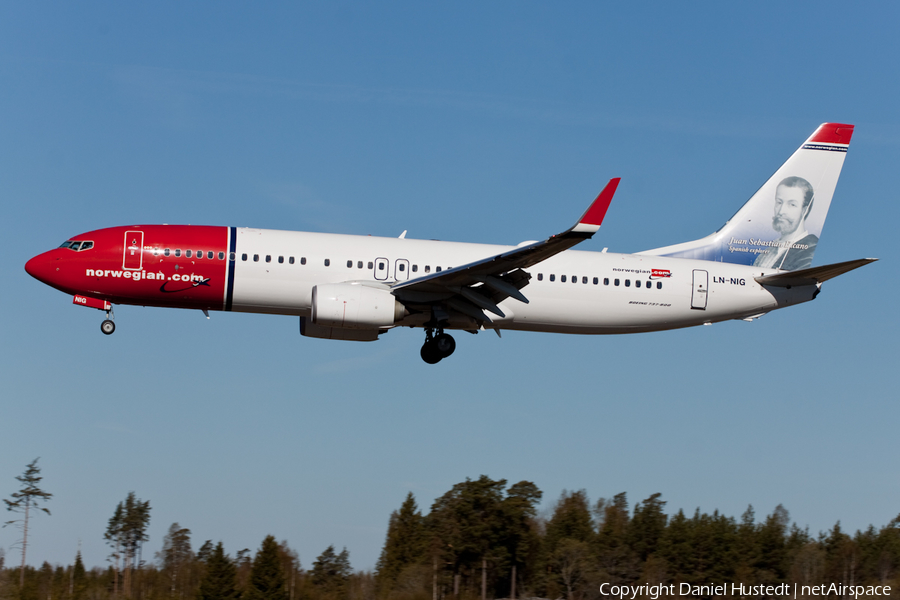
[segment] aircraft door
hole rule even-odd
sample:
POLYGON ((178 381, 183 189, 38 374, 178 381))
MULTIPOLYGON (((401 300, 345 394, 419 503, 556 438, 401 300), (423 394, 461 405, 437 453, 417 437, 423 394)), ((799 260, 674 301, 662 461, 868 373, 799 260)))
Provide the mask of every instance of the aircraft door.
POLYGON ((395 271, 394 276, 396 280, 401 281, 409 279, 409 261, 406 259, 397 259, 395 262, 395 271))
POLYGON ((376 258, 374 268, 374 278, 377 280, 386 280, 389 275, 389 263, 388 259, 384 258, 376 258))
POLYGON ((705 310, 707 306, 708 288, 708 272, 705 270, 693 270, 693 287, 691 305, 691 309, 705 310))
POLYGON ((140 270, 142 267, 142 253, 144 232, 140 231, 126 231, 124 241, 123 269, 130 270, 140 270))

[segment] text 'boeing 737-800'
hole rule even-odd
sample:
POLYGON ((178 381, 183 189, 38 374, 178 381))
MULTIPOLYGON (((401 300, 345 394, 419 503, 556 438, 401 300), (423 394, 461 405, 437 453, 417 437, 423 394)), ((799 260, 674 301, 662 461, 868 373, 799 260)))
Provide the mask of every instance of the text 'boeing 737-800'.
POLYGON ((431 365, 452 354, 456 345, 448 330, 514 330, 580 334, 613 334, 659 331, 737 319, 751 320, 768 312, 815 299, 824 281, 876 260, 866 258, 813 268, 812 261, 853 132, 853 125, 830 123, 822 124, 726 224, 715 233, 698 240, 632 254, 571 250, 598 232, 620 180, 612 178, 574 226, 542 241, 510 246, 287 231, 218 226, 142 225, 105 228, 74 236, 57 248, 30 259, 24 267, 31 276, 73 297, 76 304, 107 311, 100 330, 113 334, 112 305, 123 304, 190 309, 298 315, 303 336, 337 340, 372 341, 397 326, 424 328, 425 340, 420 356, 431 365))

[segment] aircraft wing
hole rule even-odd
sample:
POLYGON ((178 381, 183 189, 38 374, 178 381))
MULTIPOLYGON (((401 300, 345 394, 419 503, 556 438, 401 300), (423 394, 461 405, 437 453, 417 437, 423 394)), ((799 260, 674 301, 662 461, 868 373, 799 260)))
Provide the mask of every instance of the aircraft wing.
POLYGON ((392 286, 392 293, 403 303, 409 307, 430 308, 440 305, 469 316, 477 321, 492 322, 483 309, 501 317, 506 316, 496 304, 510 297, 528 304, 528 299, 519 291, 528 284, 531 276, 523 270, 574 246, 584 240, 592 237, 600 227, 621 178, 612 178, 574 226, 543 241, 531 243, 497 255, 437 273, 398 283, 392 286))
POLYGON ((785 272, 766 276, 756 277, 756 281, 761 284, 776 287, 785 287, 811 285, 823 282, 870 263, 879 260, 874 258, 860 259, 794 271, 785 272))

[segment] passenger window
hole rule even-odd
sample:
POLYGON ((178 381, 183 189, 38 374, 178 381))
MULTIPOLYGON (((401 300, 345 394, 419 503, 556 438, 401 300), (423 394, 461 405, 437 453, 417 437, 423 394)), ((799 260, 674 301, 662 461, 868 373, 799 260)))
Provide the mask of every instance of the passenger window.
POLYGON ((413 264, 412 267, 412 272, 417 272, 418 270, 418 266, 415 264, 413 264))
POLYGON ((435 270, 437 271, 435 272, 440 272, 442 271, 442 267, 438 266, 437 266, 435 270))
POLYGON ((542 273, 538 273, 537 275, 537 279, 538 281, 542 281, 543 279, 543 275, 542 273))
POLYGON ((598 285, 599 281, 598 277, 593 277, 593 283, 594 285, 598 285))
POLYGON ((614 286, 618 286, 620 285, 620 281, 619 279, 615 279, 614 282, 614 286))
POLYGON ((430 271, 430 265, 426 265, 425 268, 425 273, 429 273, 430 271))
POLYGON ((164 255, 165 257, 169 257, 170 255, 170 250, 171 249, 168 248, 164 249, 164 255))
POLYGON ((204 254, 205 253, 201 250, 196 252, 196 258, 198 259, 202 259, 204 254))
POLYGON ((192 251, 190 250, 186 250, 185 255, 186 258, 191 258, 192 256, 192 251))
POLYGON ((609 278, 604 278, 603 280, 603 284, 608 286, 609 284, 609 278))
POLYGON ((645 285, 646 288, 649 289, 652 287, 652 283, 651 281, 647 281, 645 285))
POLYGON ((561 275, 560 280, 560 281, 564 283, 567 282, 567 276, 565 275, 561 275))
POLYGON ((572 283, 573 283, 577 284, 578 280, 577 276, 572 276, 572 283))
POLYGON ((289 264, 295 264, 295 257, 291 256, 289 258, 289 264))
POLYGON ((378 266, 378 270, 380 271, 384 271, 386 266, 385 262, 381 261, 379 261, 378 266))
POLYGON ((324 260, 324 264, 326 267, 330 266, 330 259, 325 258, 327 259, 324 260))
POLYGON ((266 263, 270 263, 271 261, 271 255, 266 255, 265 261, 266 263))
POLYGON ((248 259, 248 255, 245 253, 243 253, 242 256, 242 261, 247 261, 248 259))
POLYGON ((283 264, 284 262, 284 258, 283 256, 279 256, 278 258, 278 262, 279 264, 283 264))
POLYGON ((625 287, 630 287, 631 281, 630 283, 630 279, 626 279, 625 282, 625 287))
POLYGON ((352 268, 353 261, 351 260, 347 260, 347 264, 346 262, 347 268, 352 268))
POLYGON ((642 287, 641 286, 641 282, 640 280, 636 280, 635 282, 635 286, 638 288, 642 287))
POLYGON ((657 289, 662 289, 662 283, 663 282, 659 281, 657 283, 657 289))
POLYGON ((367 264, 367 268, 370 270, 374 268, 374 263, 371 261, 370 260, 367 264))
POLYGON ((555 274, 551 274, 549 275, 549 279, 552 283, 553 282, 555 281, 555 274))
POLYGON ((220 260, 224 260, 224 252, 219 252, 218 255, 218 259, 220 260))
POLYGON ((301 265, 305 265, 307 261, 306 257, 301 257, 300 262, 301 265))
POLYGON ((258 254, 254 254, 253 256, 253 260, 254 262, 258 262, 259 260, 259 256, 258 254))
POLYGON ((159 254, 159 248, 155 247, 154 247, 152 252, 153 256, 158 256, 159 254))
POLYGON ((181 255, 181 251, 180 249, 176 249, 174 253, 175 257, 180 257, 181 255))
POLYGON ((400 263, 398 266, 400 271, 403 272, 405 271, 405 265, 404 263, 400 263))
POLYGON ((587 276, 583 276, 582 281, 583 284, 587 284, 588 282, 588 278, 587 276))
POLYGON ((363 267, 363 261, 358 261, 357 263, 357 267, 358 269, 362 269, 363 267))
POLYGON ((230 252, 229 255, 229 261, 234 262, 236 257, 234 252, 230 252))
POLYGON ((208 251, 207 254, 207 258, 209 259, 213 259, 214 257, 214 252, 212 251, 208 251))

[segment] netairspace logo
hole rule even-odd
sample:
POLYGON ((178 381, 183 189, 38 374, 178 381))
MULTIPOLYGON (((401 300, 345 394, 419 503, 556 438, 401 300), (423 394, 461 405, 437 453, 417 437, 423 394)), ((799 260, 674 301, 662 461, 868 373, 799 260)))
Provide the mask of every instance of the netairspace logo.
POLYGON ((808 597, 829 596, 851 597, 855 599, 861 597, 891 596, 891 586, 866 586, 837 584, 803 585, 795 584, 765 585, 746 585, 742 583, 693 585, 689 583, 672 584, 614 585, 605 583, 600 586, 600 595, 623 599, 634 600, 639 596, 648 596, 653 600, 657 600, 661 597, 688 596, 707 597, 728 595, 737 597, 756 596, 774 596, 800 598, 808 597))

